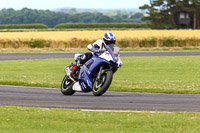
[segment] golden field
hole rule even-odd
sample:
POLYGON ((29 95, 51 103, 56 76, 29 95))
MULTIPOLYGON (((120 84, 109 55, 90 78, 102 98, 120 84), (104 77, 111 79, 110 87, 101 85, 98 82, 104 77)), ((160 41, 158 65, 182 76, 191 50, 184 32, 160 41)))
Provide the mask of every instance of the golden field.
MULTIPOLYGON (((95 39, 102 38, 102 36, 106 31, 101 30, 97 31, 58 31, 36 32, 0 32, 0 39, 27 39, 27 40, 31 39, 35 39, 54 40, 68 40, 72 38, 88 39, 91 40, 95 39)), ((183 38, 181 39, 188 38, 200 38, 200 30, 123 30, 121 31, 116 30, 112 31, 108 31, 114 33, 117 38, 117 39, 130 38, 135 38, 140 39, 152 37, 161 38, 166 37, 170 37, 183 38)))
MULTIPOLYGON (((44 47, 53 48, 83 48, 97 39, 102 39, 103 34, 108 31, 102 30, 92 31, 88 31, 45 31, 23 32, 0 32, 0 48, 16 48, 14 49, 27 47, 34 48, 46 48, 44 47)), ((114 30, 108 32, 113 32, 117 38, 117 45, 124 48, 130 47, 133 48, 150 48, 157 47, 155 48, 164 47, 179 47, 190 48, 188 47, 196 48, 200 48, 200 30, 114 30)))

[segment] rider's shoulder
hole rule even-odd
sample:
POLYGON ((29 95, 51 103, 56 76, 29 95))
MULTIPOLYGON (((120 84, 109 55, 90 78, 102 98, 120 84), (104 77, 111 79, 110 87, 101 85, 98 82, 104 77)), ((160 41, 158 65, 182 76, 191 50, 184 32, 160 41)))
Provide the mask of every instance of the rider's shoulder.
POLYGON ((103 42, 103 40, 99 39, 92 44, 102 44, 103 42))

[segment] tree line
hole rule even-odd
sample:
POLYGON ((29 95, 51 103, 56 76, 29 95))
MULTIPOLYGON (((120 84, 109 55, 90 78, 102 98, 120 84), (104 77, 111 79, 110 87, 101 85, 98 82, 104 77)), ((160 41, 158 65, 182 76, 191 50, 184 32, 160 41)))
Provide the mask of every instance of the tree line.
MULTIPOLYGON (((176 19, 180 19, 176 17, 178 13, 186 13, 190 16, 187 18, 191 19, 191 25, 190 23, 191 28, 195 29, 199 29, 200 27, 200 0, 150 0, 150 5, 146 4, 140 7, 140 9, 146 10, 148 15, 147 14, 144 18, 143 16, 143 20, 150 21, 151 23, 151 28, 161 29, 165 28, 168 29, 177 28, 177 24, 176 19)), ((184 21, 183 18, 182 21, 184 21)))
POLYGON ((44 24, 48 26, 49 28, 53 28, 56 25, 63 23, 119 23, 123 22, 128 23, 126 22, 133 23, 140 23, 143 16, 143 13, 129 14, 120 12, 113 16, 109 16, 105 14, 98 12, 85 12, 81 13, 73 12, 68 13, 49 11, 51 10, 40 10, 24 8, 20 10, 16 10, 11 8, 9 9, 1 9, 0 12, 0 24, 44 24))

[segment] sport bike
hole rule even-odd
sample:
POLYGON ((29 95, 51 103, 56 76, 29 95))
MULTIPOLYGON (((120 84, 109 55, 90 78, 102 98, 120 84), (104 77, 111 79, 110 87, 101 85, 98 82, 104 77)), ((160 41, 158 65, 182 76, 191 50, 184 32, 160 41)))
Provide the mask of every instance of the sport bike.
MULTIPOLYGON (((120 49, 118 46, 114 45, 109 45, 105 46, 106 50, 101 52, 102 53, 93 53, 93 54, 92 58, 88 60, 85 64, 80 67, 76 67, 73 63, 69 66, 66 66, 64 70, 65 70, 66 74, 62 81, 61 86, 61 90, 62 94, 67 95, 72 95, 76 92, 93 92, 94 96, 100 96, 104 94, 108 89, 111 83, 113 78, 113 74, 118 70, 118 68, 122 66, 123 64, 120 58, 120 54, 119 53, 120 49)), ((75 54, 74 58, 76 62, 77 63, 82 54, 75 54)))

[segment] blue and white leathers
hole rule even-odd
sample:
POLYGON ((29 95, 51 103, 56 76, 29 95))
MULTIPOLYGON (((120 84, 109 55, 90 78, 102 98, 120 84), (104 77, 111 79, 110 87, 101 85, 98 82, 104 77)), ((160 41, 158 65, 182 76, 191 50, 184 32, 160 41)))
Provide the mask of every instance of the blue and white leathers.
POLYGON ((111 46, 106 46, 106 51, 102 53, 94 53, 92 58, 85 63, 82 67, 79 74, 78 80, 79 81, 74 84, 73 89, 75 91, 89 92, 92 91, 93 86, 95 79, 96 77, 97 79, 97 74, 102 66, 106 66, 107 69, 111 69, 113 72, 114 73, 116 72, 118 68, 122 66, 123 64, 119 56, 119 47, 115 46, 117 45, 113 45, 111 46))

